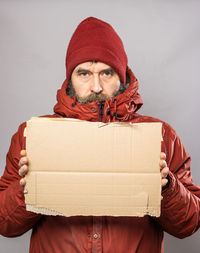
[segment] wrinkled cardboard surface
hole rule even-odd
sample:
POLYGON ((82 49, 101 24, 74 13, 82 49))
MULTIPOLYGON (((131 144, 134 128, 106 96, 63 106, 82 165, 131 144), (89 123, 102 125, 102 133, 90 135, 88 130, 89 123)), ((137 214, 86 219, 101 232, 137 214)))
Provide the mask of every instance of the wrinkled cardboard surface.
POLYGON ((25 131, 27 155, 29 159, 29 165, 30 171, 26 177, 27 182, 26 187, 25 201, 27 210, 44 214, 69 216, 80 215, 93 215, 102 216, 106 215, 117 216, 143 216, 147 214, 158 217, 160 214, 161 190, 161 180, 159 164, 162 137, 161 133, 162 123, 115 123, 105 124, 98 122, 91 122, 72 119, 33 118, 27 122, 27 126, 25 131))

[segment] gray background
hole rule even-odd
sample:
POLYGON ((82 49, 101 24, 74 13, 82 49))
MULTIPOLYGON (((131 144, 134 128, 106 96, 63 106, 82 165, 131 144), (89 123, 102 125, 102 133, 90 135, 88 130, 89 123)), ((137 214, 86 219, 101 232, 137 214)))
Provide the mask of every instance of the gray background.
MULTIPOLYGON (((140 92, 145 103, 140 113, 160 118, 173 126, 182 140, 188 153, 192 155, 192 172, 195 183, 200 185, 200 174, 198 160, 198 152, 200 148, 199 92, 200 22, 199 14, 200 8, 200 1, 189 0, 147 1, 138 0, 110 1, 106 0, 96 1, 92 0, 54 1, 8 1, 0 1, 0 108, 1 112, 0 135, 0 177, 3 172, 5 164, 5 157, 9 147, 10 139, 20 123, 27 120, 32 116, 51 114, 53 106, 56 101, 56 91, 61 85, 65 77, 65 55, 68 43, 73 31, 82 20, 88 16, 94 16, 102 19, 112 24, 123 40, 129 60, 129 64, 139 80, 140 84, 140 92)), ((180 240, 165 234, 165 253, 181 252, 186 253, 199 253, 200 243, 199 239, 200 231, 188 238, 180 240)), ((0 253, 19 252, 23 253, 28 252, 30 232, 20 237, 10 239, 0 236, 0 253)))

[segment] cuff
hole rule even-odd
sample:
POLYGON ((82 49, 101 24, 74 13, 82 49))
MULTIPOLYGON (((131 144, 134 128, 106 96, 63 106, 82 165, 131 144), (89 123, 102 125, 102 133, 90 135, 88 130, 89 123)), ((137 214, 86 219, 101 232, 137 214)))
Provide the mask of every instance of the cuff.
POLYGON ((163 198, 167 198, 172 196, 171 195, 173 192, 175 188, 175 182, 176 180, 172 172, 170 170, 169 173, 167 177, 168 181, 167 185, 162 188, 162 194, 163 198))

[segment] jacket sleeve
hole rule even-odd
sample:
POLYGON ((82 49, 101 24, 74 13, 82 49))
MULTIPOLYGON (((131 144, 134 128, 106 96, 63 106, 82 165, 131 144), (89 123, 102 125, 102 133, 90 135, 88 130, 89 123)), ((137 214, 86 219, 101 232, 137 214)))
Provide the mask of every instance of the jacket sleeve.
POLYGON ((162 150, 166 153, 167 157, 167 163, 170 170, 169 175, 170 184, 168 188, 163 191, 162 194, 163 198, 161 204, 161 215, 157 220, 166 232, 179 238, 183 238, 188 236, 192 234, 199 228, 200 224, 200 187, 195 185, 194 185, 190 169, 190 164, 191 160, 189 155, 186 152, 182 143, 180 139, 172 128, 168 126, 163 136, 163 145, 162 150))
POLYGON ((36 222, 40 219, 41 215, 35 214, 31 212, 26 211, 24 199, 24 195, 23 190, 19 183, 21 177, 18 175, 19 165, 18 165, 20 157, 20 151, 25 148, 25 139, 23 136, 24 129, 25 127, 25 123, 19 127, 18 131, 12 138, 11 143, 6 159, 6 165, 5 170, 3 175, 0 179, 0 234, 7 237, 11 237, 18 236, 24 233, 33 227, 36 222))

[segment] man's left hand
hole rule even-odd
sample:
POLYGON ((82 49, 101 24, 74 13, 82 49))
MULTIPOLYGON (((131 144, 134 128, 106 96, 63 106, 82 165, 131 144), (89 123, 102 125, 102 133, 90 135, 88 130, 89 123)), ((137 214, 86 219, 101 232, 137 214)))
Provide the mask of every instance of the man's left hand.
POLYGON ((162 152, 161 151, 160 158, 160 164, 159 162, 160 168, 162 179, 162 187, 165 187, 167 185, 168 181, 167 177, 169 173, 169 168, 167 167, 166 158, 166 154, 162 152))

